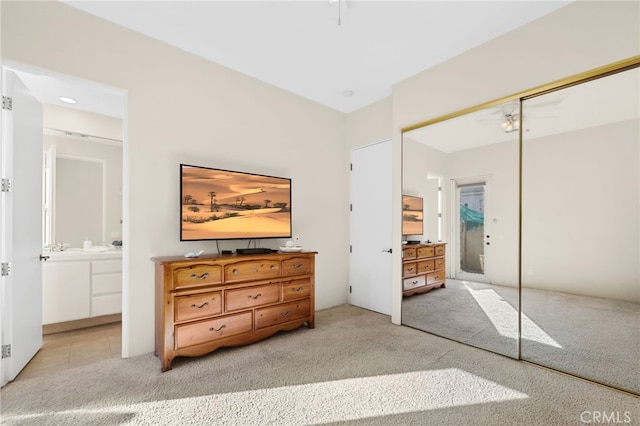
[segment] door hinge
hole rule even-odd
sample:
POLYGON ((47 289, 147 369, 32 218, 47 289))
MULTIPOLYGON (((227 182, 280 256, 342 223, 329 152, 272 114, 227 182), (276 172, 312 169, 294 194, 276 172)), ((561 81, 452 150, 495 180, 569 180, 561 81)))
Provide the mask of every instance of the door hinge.
POLYGON ((2 109, 5 110, 11 111, 12 109, 12 99, 11 97, 3 96, 2 99, 2 109))
POLYGON ((351 295, 352 291, 352 286, 349 286, 349 292, 351 295))
POLYGON ((350 253, 352 253, 352 246, 351 244, 349 249, 350 253))
POLYGON ((353 211, 352 206, 352 204, 350 204, 350 211, 353 211))
POLYGON ((8 263, 5 262, 1 263, 1 276, 6 276, 10 275, 11 269, 11 265, 8 263))
POLYGON ((350 171, 353 171, 353 165, 354 164, 350 163, 350 171))
POLYGON ((2 359, 11 357, 11 344, 5 344, 7 345, 2 345, 2 359))
POLYGON ((11 180, 7 178, 2 178, 0 188, 1 192, 10 192, 11 190, 11 180))

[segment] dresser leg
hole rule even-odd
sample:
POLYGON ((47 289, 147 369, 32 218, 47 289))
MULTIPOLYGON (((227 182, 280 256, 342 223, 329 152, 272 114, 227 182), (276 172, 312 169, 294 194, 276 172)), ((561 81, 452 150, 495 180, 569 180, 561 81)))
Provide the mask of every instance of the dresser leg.
POLYGON ((167 359, 163 359, 162 364, 161 371, 164 372, 171 370, 171 364, 173 359, 171 358, 165 358, 167 359))

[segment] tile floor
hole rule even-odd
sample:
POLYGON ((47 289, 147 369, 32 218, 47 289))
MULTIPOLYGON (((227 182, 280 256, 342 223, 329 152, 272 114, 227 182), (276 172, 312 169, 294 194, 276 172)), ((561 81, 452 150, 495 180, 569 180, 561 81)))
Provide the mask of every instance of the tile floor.
POLYGON ((16 378, 15 381, 23 379, 43 376, 71 368, 89 364, 106 359, 121 357, 121 322, 97 326, 76 330, 52 334, 43 336, 43 344, 40 350, 16 378))

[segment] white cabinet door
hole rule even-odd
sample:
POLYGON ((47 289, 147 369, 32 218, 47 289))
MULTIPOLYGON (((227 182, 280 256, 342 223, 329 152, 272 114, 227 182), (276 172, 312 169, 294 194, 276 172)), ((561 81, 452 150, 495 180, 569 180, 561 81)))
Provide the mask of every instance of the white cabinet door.
POLYGON ((91 297, 91 316, 94 317, 104 315, 122 313, 122 259, 116 260, 99 260, 91 262, 92 268, 91 297))
POLYGON ((49 324, 86 318, 90 317, 90 290, 91 286, 90 263, 86 262, 49 262, 43 265, 43 324, 49 324))

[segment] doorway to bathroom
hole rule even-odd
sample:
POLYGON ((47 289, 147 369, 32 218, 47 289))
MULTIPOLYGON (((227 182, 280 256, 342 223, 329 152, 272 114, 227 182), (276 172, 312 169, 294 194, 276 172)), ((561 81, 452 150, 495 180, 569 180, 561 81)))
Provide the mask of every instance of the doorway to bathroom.
MULTIPOLYGON (((63 299, 81 300, 87 308, 68 321, 49 318, 53 332, 76 327, 85 327, 104 322, 121 321, 122 301, 126 272, 122 267, 122 242, 125 238, 122 219, 127 207, 123 203, 126 185, 122 165, 123 156, 126 95, 125 91, 25 66, 3 63, 3 76, 10 74, 20 81, 26 92, 40 107, 30 121, 39 121, 40 137, 32 142, 39 145, 25 160, 40 167, 31 178, 37 183, 40 179, 46 189, 41 196, 31 191, 30 197, 35 198, 40 205, 42 230, 37 236, 36 253, 24 253, 14 248, 2 252, 17 264, 19 256, 40 259, 39 266, 45 272, 39 283, 31 285, 32 300, 44 300, 42 306, 33 307, 36 311, 43 310, 42 321, 36 324, 23 324, 23 319, 15 313, 26 309, 27 301, 3 296, 3 308, 10 304, 12 309, 3 309, 2 328, 3 348, 8 344, 14 355, 21 352, 22 341, 17 336, 47 333, 46 304, 53 305, 63 299), (91 211, 100 216, 90 229, 80 230, 82 238, 70 237, 67 243, 64 228, 78 230, 91 211), (50 268, 64 281, 83 289, 57 288, 53 292, 48 286, 46 268, 50 268), (64 181, 83 185, 86 191, 59 187, 64 181), (65 210, 65 204, 72 201, 77 203, 65 210), (63 96, 69 98, 66 104, 59 99, 63 96), (56 216, 64 221, 56 223, 56 216), (56 200, 58 194, 65 199, 56 200), (104 127, 104 123, 116 124, 104 127), (88 167, 75 168, 79 164, 88 167), (56 168, 59 173, 57 183, 56 168), (82 264, 80 269, 73 268, 82 264)), ((2 363, 2 385, 14 379, 39 348, 42 339, 34 336, 37 345, 24 362, 6 362, 4 351, 2 363)), ((15 231, 5 244, 12 247, 24 247, 23 234, 15 231)), ((14 110, 10 111, 9 120, 16 121, 21 113, 19 105, 14 105, 14 110)), ((16 138, 5 134, 2 141, 4 150, 7 140, 16 138)), ((64 306, 53 306, 58 313, 68 311, 64 306)), ((11 171, 15 157, 11 157, 7 170, 11 171)), ((14 203, 12 217, 19 216, 14 203)), ((7 206, 3 203, 3 213, 7 206)))

